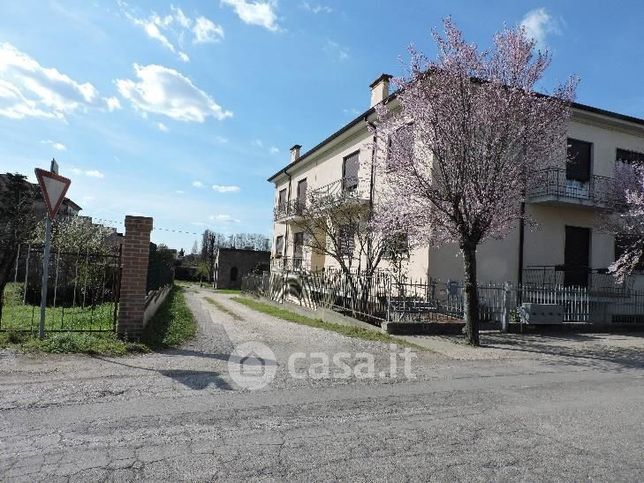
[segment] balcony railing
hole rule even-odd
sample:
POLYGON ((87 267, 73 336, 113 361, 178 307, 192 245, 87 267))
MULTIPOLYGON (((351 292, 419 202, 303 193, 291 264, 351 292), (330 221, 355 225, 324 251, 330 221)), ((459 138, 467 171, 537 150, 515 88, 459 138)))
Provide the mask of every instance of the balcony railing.
POLYGON ((298 198, 285 202, 279 203, 274 209, 274 221, 279 221, 284 220, 288 218, 296 217, 302 214, 306 201, 298 198))
POLYGON ((568 179, 564 168, 547 168, 528 183, 527 201, 534 203, 560 202, 588 206, 607 208, 612 205, 614 182, 612 177, 592 175, 588 181, 583 181, 568 179))
POLYGON ((311 192, 311 196, 318 202, 322 205, 354 200, 355 201, 368 200, 369 193, 364 184, 360 182, 358 177, 353 176, 351 177, 343 177, 328 184, 316 189, 311 192))
POLYGON ((369 194, 363 185, 359 183, 358 177, 343 177, 319 188, 311 190, 304 200, 299 198, 285 202, 279 203, 274 209, 274 221, 283 221, 295 218, 302 215, 306 207, 312 202, 319 208, 324 209, 337 204, 352 201, 363 201, 368 200, 369 194))
POLYGON ((302 256, 296 256, 294 257, 286 257, 272 258, 271 260, 270 267, 271 271, 275 271, 279 272, 286 271, 295 271, 310 270, 310 262, 302 256))

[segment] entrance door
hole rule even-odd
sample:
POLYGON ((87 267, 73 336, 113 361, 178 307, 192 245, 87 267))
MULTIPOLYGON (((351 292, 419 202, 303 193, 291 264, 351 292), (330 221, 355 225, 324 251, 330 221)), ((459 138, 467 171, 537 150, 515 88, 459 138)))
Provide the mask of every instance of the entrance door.
POLYGON ((564 266, 565 271, 564 276, 564 284, 567 286, 579 286, 586 287, 588 284, 590 261, 590 252, 591 230, 588 228, 569 226, 565 226, 565 233, 564 266))

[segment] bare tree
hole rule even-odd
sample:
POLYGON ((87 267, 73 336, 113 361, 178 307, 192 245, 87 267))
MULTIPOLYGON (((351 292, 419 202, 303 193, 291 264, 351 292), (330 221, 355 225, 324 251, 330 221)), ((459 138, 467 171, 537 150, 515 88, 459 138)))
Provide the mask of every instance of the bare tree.
POLYGON ((477 248, 484 240, 503 237, 524 214, 522 208, 528 179, 538 177, 557 157, 564 158, 567 123, 576 83, 572 78, 548 96, 535 92, 535 86, 541 79, 550 59, 548 52, 535 51, 535 42, 527 37, 523 29, 507 29, 495 35, 492 50, 480 51, 476 45, 467 43, 450 19, 445 19, 445 36, 433 33, 440 53, 434 62, 412 49, 409 75, 395 81, 400 88, 397 98, 399 109, 379 105, 377 109, 379 120, 376 130, 378 146, 390 146, 379 150, 378 163, 383 176, 382 203, 386 206, 378 220, 383 232, 403 221, 417 242, 437 243, 456 242, 464 257, 465 317, 468 344, 479 345, 479 308, 476 254, 477 248))
POLYGON ((386 236, 372 220, 374 206, 355 196, 355 192, 347 190, 341 193, 329 195, 323 192, 314 191, 307 194, 306 200, 300 204, 294 230, 301 234, 302 247, 313 253, 322 254, 336 261, 341 275, 347 283, 351 293, 352 309, 363 312, 376 273, 384 257, 392 252, 392 239, 398 232, 391 228, 386 236))
POLYGON ((32 185, 26 181, 25 177, 21 175, 8 173, 0 177, 0 318, 2 314, 4 290, 8 282, 16 260, 19 245, 32 237, 36 224, 36 218, 34 212, 35 191, 32 185))

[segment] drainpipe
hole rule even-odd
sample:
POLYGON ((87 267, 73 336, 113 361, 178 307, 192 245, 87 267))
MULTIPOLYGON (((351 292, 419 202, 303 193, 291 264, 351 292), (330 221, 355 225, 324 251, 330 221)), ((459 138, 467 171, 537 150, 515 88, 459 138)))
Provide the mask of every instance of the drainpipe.
POLYGON ((377 150, 377 137, 375 133, 376 125, 372 122, 368 120, 368 114, 364 118, 365 123, 374 130, 373 140, 373 144, 371 162, 370 184, 369 197, 369 216, 371 219, 371 214, 373 210, 373 198, 375 187, 375 162, 377 150))
MULTIPOLYGON (((288 252, 288 247, 289 241, 288 235, 289 229, 288 220, 285 223, 285 231, 284 250, 283 259, 287 258, 286 256, 288 252)), ((292 177, 285 169, 284 174, 288 177, 289 183, 288 182, 287 200, 287 207, 291 200, 291 193, 292 177)))

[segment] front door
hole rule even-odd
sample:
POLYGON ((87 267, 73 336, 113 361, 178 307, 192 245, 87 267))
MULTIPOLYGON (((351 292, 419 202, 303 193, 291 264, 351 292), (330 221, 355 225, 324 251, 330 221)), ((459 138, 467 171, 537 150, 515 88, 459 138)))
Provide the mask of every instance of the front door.
POLYGON ((567 286, 579 286, 584 287, 588 286, 590 259, 591 230, 587 228, 571 226, 565 226, 564 273, 564 284, 567 286))

